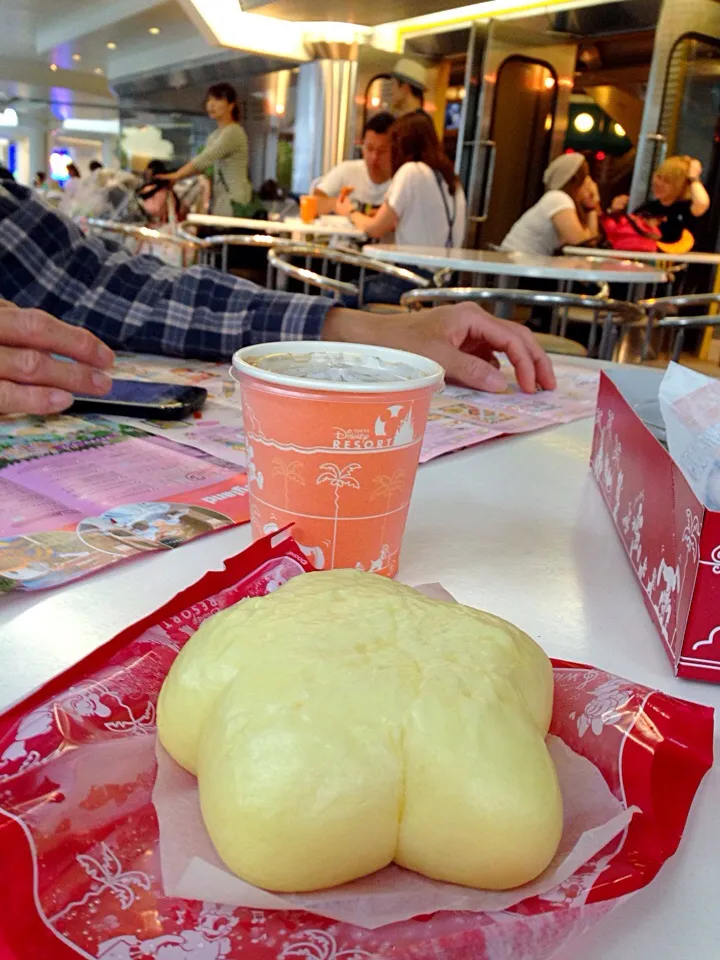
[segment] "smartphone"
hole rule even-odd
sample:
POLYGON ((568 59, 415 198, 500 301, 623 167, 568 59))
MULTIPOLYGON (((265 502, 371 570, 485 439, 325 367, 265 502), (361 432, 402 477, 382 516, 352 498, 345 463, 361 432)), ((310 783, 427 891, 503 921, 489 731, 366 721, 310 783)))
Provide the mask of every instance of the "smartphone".
POLYGON ((176 384, 114 379, 112 389, 107 395, 100 397, 76 393, 74 402, 67 413, 88 413, 111 414, 157 420, 179 420, 200 409, 207 399, 207 391, 199 387, 176 384))

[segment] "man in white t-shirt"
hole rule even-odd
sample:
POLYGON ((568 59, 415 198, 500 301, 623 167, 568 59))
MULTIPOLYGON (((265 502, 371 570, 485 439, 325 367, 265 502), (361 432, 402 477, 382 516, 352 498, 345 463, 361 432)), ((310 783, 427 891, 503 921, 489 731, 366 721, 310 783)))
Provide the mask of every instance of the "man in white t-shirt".
POLYGON ((349 196, 358 210, 369 212, 378 208, 382 203, 392 178, 390 132, 394 119, 390 113, 381 113, 370 119, 366 125, 363 136, 362 151, 363 159, 344 161, 328 172, 316 186, 314 192, 318 199, 318 210, 320 214, 336 213, 337 202, 349 196))

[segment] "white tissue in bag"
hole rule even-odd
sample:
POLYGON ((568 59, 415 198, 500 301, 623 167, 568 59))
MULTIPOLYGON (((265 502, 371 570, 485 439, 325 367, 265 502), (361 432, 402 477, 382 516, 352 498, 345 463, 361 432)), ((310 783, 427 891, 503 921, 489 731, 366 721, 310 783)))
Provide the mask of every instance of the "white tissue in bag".
POLYGON ((660 405, 667 432, 667 443, 670 454, 695 494, 704 506, 713 510, 720 510, 720 380, 708 377, 675 363, 671 363, 661 384, 659 394, 660 405))

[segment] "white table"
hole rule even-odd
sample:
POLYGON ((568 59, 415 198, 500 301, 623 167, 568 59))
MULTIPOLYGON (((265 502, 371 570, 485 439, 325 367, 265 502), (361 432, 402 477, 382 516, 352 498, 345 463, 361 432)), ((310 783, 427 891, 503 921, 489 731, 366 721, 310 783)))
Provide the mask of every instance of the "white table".
POLYGON ((225 229, 238 229, 251 230, 257 233, 276 235, 290 235, 300 237, 315 236, 352 238, 361 240, 365 238, 365 233, 354 227, 348 218, 335 215, 327 215, 310 224, 306 224, 298 217, 291 217, 280 221, 276 221, 201 214, 190 214, 187 219, 189 224, 225 229))
MULTIPOLYGON (((613 260, 628 260, 659 265, 673 263, 698 264, 720 266, 720 253, 690 252, 683 254, 671 254, 658 251, 628 251, 609 249, 592 249, 592 257, 613 260)), ((573 256, 588 256, 588 247, 581 247, 567 246, 563 248, 565 254, 573 256)))
POLYGON ((447 268, 476 275, 505 276, 516 278, 548 279, 562 281, 621 283, 630 286, 645 286, 666 281, 666 273, 663 269, 646 267, 625 259, 620 262, 611 261, 588 255, 549 257, 508 252, 405 245, 381 244, 364 246, 364 252, 378 259, 400 265, 436 271, 443 268, 447 268))
MULTIPOLYGON (((720 687, 677 680, 673 676, 607 512, 587 468, 593 421, 586 420, 520 437, 504 438, 432 462, 420 468, 403 549, 401 579, 411 584, 440 580, 460 601, 482 607, 511 620, 537 638, 550 655, 596 665, 688 699, 720 707, 720 687)), ((0 601, 0 708, 86 655, 125 626, 149 613, 250 542, 247 526, 197 540, 176 550, 126 564, 62 589, 33 596, 10 596, 0 601)), ((720 800, 720 766, 716 766, 705 779, 692 810, 680 850, 655 881, 557 957, 564 960, 718 960, 720 936, 717 912, 720 890, 720 831, 716 822, 720 800)))

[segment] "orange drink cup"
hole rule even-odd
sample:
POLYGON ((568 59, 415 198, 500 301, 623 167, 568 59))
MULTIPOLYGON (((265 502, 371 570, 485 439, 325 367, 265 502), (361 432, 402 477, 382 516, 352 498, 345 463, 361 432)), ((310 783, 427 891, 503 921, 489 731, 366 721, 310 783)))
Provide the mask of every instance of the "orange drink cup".
POLYGON ((303 195, 300 199, 300 215, 303 222, 307 224, 314 222, 318 215, 318 200, 316 196, 310 195, 303 195))
POLYGON ((239 350, 233 357, 233 372, 241 387, 248 460, 248 484, 253 538, 258 538, 293 522, 293 535, 317 569, 352 568, 393 576, 397 571, 401 544, 431 398, 443 381, 443 370, 435 361, 401 351, 365 345, 301 341, 256 345, 239 350))

